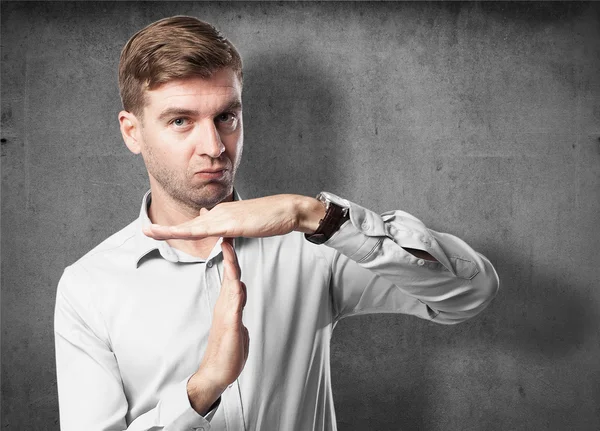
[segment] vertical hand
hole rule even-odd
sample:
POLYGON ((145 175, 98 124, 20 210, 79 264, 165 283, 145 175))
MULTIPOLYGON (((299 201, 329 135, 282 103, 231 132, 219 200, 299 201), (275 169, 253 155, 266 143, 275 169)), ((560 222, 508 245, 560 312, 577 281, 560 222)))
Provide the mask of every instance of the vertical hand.
POLYGON ((197 372, 188 380, 188 396, 192 406, 199 414, 205 414, 229 384, 235 381, 243 369, 248 356, 249 336, 247 328, 243 325, 242 318, 243 311, 246 301, 246 287, 240 280, 241 272, 231 239, 224 239, 222 245, 224 268, 224 274, 220 294, 216 303, 206 351, 197 372))

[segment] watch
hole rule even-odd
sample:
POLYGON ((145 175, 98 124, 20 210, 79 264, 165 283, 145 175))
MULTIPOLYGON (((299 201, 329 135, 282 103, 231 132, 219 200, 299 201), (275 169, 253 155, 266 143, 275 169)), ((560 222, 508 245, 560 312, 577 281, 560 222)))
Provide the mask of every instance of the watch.
POLYGON ((315 232, 312 234, 305 234, 305 238, 309 241, 316 244, 322 244, 328 240, 349 219, 349 208, 342 203, 343 200, 332 194, 325 192, 321 192, 316 197, 316 199, 324 203, 326 210, 325 216, 320 220, 319 225, 315 232))

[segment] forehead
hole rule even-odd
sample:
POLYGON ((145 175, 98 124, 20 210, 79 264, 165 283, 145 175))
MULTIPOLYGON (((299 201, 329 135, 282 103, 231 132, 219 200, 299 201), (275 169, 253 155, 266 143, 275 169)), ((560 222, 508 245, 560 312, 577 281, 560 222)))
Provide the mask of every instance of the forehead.
POLYGON ((153 114, 158 114, 165 109, 176 108, 186 108, 209 112, 222 106, 241 101, 241 84, 236 74, 230 69, 222 69, 209 78, 194 77, 170 81, 151 90, 146 90, 146 102, 144 111, 153 114))

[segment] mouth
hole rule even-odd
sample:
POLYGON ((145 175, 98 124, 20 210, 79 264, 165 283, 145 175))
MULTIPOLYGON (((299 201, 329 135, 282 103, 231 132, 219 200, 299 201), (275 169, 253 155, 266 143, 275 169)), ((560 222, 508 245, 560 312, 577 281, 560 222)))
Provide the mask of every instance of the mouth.
POLYGON ((207 180, 215 180, 222 179, 226 174, 228 170, 225 168, 209 168, 211 169, 206 169, 199 171, 194 174, 195 177, 207 180))

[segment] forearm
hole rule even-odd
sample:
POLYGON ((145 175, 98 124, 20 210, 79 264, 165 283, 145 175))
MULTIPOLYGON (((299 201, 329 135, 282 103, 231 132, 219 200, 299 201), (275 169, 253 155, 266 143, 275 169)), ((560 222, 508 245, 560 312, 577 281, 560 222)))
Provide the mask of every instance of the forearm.
MULTIPOLYGON (((427 228, 418 220, 409 214, 399 211, 386 213, 381 216, 349 202, 351 223, 347 223, 326 244, 336 249, 343 255, 357 263, 362 267, 390 282, 399 290, 427 305, 430 310, 410 312, 443 323, 455 323, 473 316, 483 309, 492 299, 498 289, 498 278, 492 266, 486 258, 476 252, 462 240, 451 235, 436 232, 427 228), (435 261, 426 260, 426 255, 416 256, 415 250, 434 257, 435 261)), ((351 290, 339 291, 336 299, 343 314, 360 312, 360 310, 375 310, 373 304, 387 311, 393 311, 393 299, 388 299, 388 304, 378 303, 382 295, 393 298, 393 292, 387 292, 385 284, 375 279, 365 281, 368 287, 355 291, 351 290)), ((343 277, 357 277, 345 268, 343 277)))

